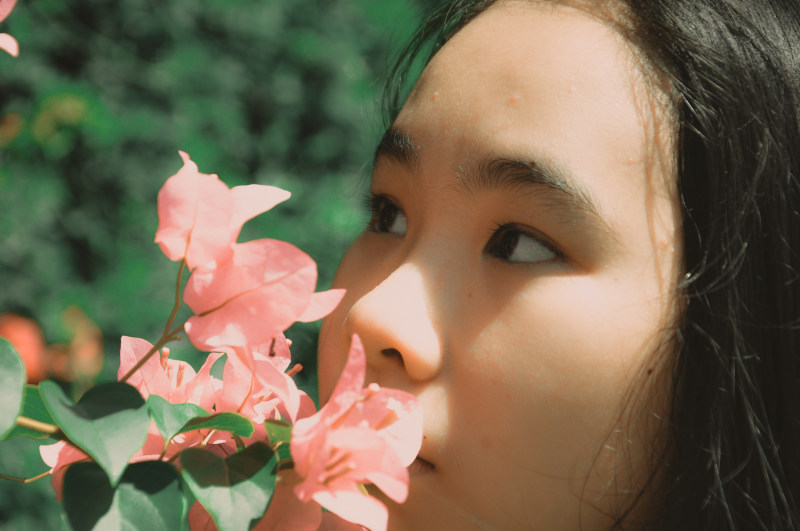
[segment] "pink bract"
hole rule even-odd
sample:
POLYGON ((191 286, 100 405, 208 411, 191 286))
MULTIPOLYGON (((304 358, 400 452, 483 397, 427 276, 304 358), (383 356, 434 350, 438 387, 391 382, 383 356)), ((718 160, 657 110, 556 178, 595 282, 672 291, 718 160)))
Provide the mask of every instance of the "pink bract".
POLYGON ((258 345, 281 333, 306 313, 317 318, 332 311, 343 295, 342 290, 314 294, 317 275, 316 264, 309 256, 291 244, 279 240, 261 239, 232 245, 232 253, 226 261, 197 268, 188 281, 184 293, 184 301, 196 315, 188 319, 185 329, 189 338, 198 349, 208 351, 224 346, 239 346, 258 345))
POLYGON ((385 529, 388 515, 385 505, 361 492, 359 484, 373 483, 394 501, 403 502, 408 494, 408 467, 420 449, 422 437, 422 414, 420 406, 412 395, 398 390, 382 389, 375 383, 364 389, 366 360, 362 344, 357 336, 353 336, 349 357, 341 376, 328 403, 316 415, 297 421, 293 430, 291 449, 296 473, 304 479, 293 489, 301 501, 313 500, 340 517, 373 530, 385 529))
POLYGON ((291 422, 314 413, 315 409, 312 401, 304 392, 298 389, 294 381, 285 371, 290 363, 289 359, 243 348, 225 348, 228 357, 223 372, 222 386, 217 390, 216 411, 235 411, 251 419, 256 425, 258 431, 264 431, 262 424, 267 419, 283 418, 291 422))
POLYGON ((197 166, 185 152, 179 152, 184 164, 182 168, 165 182, 158 194, 158 210, 159 224, 155 239, 166 256, 172 260, 185 259, 190 269, 217 261, 225 260, 229 255, 243 225, 247 220, 269 210, 277 204, 289 198, 290 193, 275 187, 262 185, 249 185, 229 189, 216 175, 199 173, 197 166))
MULTIPOLYGON (((40 446, 39 451, 43 461, 51 468, 51 484, 56 494, 57 501, 62 501, 64 475, 69 465, 81 461, 91 461, 90 457, 78 448, 64 441, 59 441, 53 444, 40 446)), ((130 459, 131 463, 146 461, 158 460, 164 448, 164 440, 152 422, 142 448, 135 453, 130 459)), ((184 447, 190 444, 187 440, 183 445, 171 443, 164 453, 164 458, 169 459, 177 453, 184 447)), ((203 439, 195 433, 190 443, 197 443, 203 439)))
MULTIPOLYGON (((8 34, 2 33, 0 36, 0 48, 16 58, 19 52, 19 45, 15 38, 8 34)), ((13 9, 16 3, 16 0, 0 0, 0 21, 5 20, 13 9)))
POLYGON ((18 0, 0 0, 0 21, 1 21, 8 17, 18 0))
MULTIPOLYGON (((127 383, 137 388, 145 399, 151 394, 155 394, 173 403, 192 403, 209 410, 213 407, 215 394, 210 370, 222 353, 211 353, 197 373, 187 362, 168 359, 169 349, 163 349, 160 356, 157 354, 150 357, 147 362, 128 379, 127 383)), ((144 339, 123 336, 121 340, 119 378, 125 374, 154 346, 144 339)))

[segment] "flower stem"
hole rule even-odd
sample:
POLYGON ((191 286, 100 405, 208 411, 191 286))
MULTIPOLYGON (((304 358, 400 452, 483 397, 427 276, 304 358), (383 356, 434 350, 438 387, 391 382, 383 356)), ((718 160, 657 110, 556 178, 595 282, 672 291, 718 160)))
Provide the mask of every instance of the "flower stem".
POLYGON ((278 472, 279 471, 290 470, 294 469, 294 463, 292 458, 285 458, 287 459, 280 460, 277 465, 278 472))
POLYGON ((16 420, 16 425, 28 429, 47 435, 54 438, 63 440, 65 437, 61 429, 54 425, 23 416, 18 416, 16 420))
POLYGON ((166 324, 162 336, 170 335, 169 331, 176 317, 181 305, 180 296, 181 295, 182 279, 183 272, 186 266, 185 257, 180 263, 177 277, 175 297, 175 302, 172 311, 166 324))
POLYGON ((23 483, 28 484, 44 478, 50 475, 51 471, 49 470, 30 478, 19 478, 0 474, 0 479, 3 479, 23 483))
POLYGON ((182 276, 186 265, 185 259, 180 262, 177 278, 175 302, 161 337, 157 342, 124 376, 119 379, 120 382, 125 382, 137 371, 161 348, 169 342, 177 338, 176 335, 183 327, 183 325, 172 330, 169 329, 173 324, 181 305, 180 297, 182 284, 182 276))

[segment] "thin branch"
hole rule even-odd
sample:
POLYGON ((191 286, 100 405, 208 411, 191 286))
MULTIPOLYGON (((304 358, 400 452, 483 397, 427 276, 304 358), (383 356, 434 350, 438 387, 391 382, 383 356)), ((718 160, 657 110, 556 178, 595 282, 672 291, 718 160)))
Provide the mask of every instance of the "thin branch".
POLYGON ((51 471, 49 470, 30 478, 19 478, 0 474, 0 479, 4 479, 6 480, 18 482, 26 484, 32 483, 39 480, 44 478, 50 475, 51 471))
POLYGON ((294 468, 294 463, 292 458, 285 458, 287 459, 280 460, 277 464, 277 468, 279 472, 285 471, 286 470, 290 470, 294 468))
POLYGON ((186 265, 185 259, 180 262, 177 278, 176 287, 176 296, 174 305, 162 335, 158 342, 118 381, 125 382, 137 371, 161 348, 170 341, 176 339, 176 334, 184 327, 182 325, 173 330, 170 329, 180 308, 181 304, 180 297, 182 281, 182 275, 186 265))
POLYGON ((172 311, 166 324, 164 330, 162 337, 169 336, 169 330, 173 323, 176 317, 181 305, 180 299, 182 283, 182 277, 186 264, 185 257, 180 263, 177 277, 175 298, 175 302, 172 311))
POLYGON ((123 377, 118 380, 121 382, 125 382, 148 361, 153 354, 170 341, 170 337, 162 337, 162 338, 132 367, 123 377))
POLYGON ((201 448, 205 448, 211 438, 217 431, 216 429, 213 429, 209 431, 209 432, 202 442, 200 443, 199 447, 201 448))
POLYGON ((23 416, 18 416, 15 422, 17 426, 38 432, 57 439, 65 439, 65 436, 60 428, 54 425, 23 416))

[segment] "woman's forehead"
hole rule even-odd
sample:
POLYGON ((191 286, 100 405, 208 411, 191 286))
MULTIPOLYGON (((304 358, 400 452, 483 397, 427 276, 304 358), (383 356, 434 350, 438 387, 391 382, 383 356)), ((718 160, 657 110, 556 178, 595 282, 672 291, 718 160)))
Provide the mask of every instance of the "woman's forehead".
MULTIPOLYGON (((656 138, 655 118, 659 106, 652 103, 630 46, 611 28, 581 10, 548 3, 504 2, 495 5, 468 24, 447 43, 431 61, 395 123, 419 144, 421 158, 432 139, 446 137, 462 159, 459 163, 467 165, 488 154, 541 156, 569 169, 579 176, 607 175, 619 178, 635 175, 630 184, 644 185, 644 178, 652 169, 654 147, 670 151, 671 143, 656 138)), ((671 168, 659 168, 666 171, 673 181, 671 168)), ((672 157, 654 157, 660 161, 672 157)))

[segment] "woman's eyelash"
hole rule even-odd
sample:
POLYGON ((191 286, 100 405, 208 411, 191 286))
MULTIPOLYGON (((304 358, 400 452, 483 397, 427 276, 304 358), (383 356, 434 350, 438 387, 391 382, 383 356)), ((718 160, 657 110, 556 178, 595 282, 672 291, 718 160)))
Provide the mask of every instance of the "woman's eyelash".
MULTIPOLYGON (((518 244, 520 235, 533 241, 552 255, 553 259, 559 260, 564 259, 564 254, 557 246, 553 244, 549 238, 536 231, 512 222, 501 222, 496 224, 486 245, 486 251, 493 255, 504 260, 509 260, 518 244)), ((541 257, 543 261, 550 261, 545 259, 546 257, 542 255, 541 257)), ((532 263, 538 260, 531 260, 532 263)))
POLYGON ((368 214, 374 214, 374 206, 375 197, 372 193, 368 192, 364 192, 362 195, 361 200, 363 210, 368 214))
POLYGON ((395 201, 384 195, 370 193, 364 197, 364 207, 370 215, 370 219, 367 227, 370 231, 378 233, 385 233, 389 232, 398 233, 405 233, 405 215, 402 210, 395 201), (396 226, 395 222, 400 222, 400 225, 396 226))

